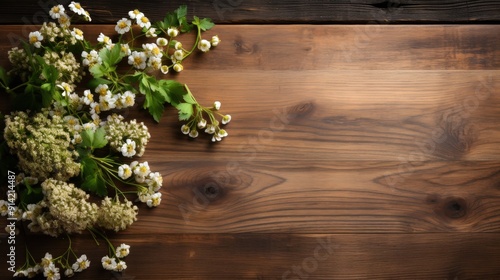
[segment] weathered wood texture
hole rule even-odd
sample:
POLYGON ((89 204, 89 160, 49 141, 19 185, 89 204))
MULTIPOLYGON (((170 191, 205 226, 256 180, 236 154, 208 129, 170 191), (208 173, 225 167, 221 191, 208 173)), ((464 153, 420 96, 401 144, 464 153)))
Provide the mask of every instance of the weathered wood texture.
MULTIPOLYGON (((476 0, 472 1, 454 0, 439 1, 427 0, 323 0, 319 1, 297 0, 286 1, 276 0, 260 0, 256 1, 234 0, 215 0, 205 1, 199 0, 175 1, 152 0, 148 1, 80 1, 93 15, 93 23, 113 23, 127 15, 128 11, 138 8, 152 19, 157 20, 162 19, 166 11, 170 11, 183 4, 188 4, 189 13, 209 17, 219 23, 357 23, 459 23, 482 22, 500 22, 500 0, 476 0)), ((47 11, 56 3, 69 4, 71 0, 38 1, 22 0, 2 0, 1 6, 10 8, 0 10, 0 24, 41 24, 47 17, 47 11)))
MULTIPOLYGON (((208 105, 216 99, 222 101, 222 112, 232 114, 233 120, 227 127, 230 136, 214 146, 205 136, 191 141, 181 134, 174 110, 169 110, 158 125, 137 109, 127 112, 128 116, 143 119, 150 127, 152 139, 143 159, 165 176, 162 206, 152 210, 141 207, 139 221, 126 231, 112 236, 114 242, 131 243, 133 252, 128 259, 129 268, 123 278, 103 273, 98 264, 106 249, 90 246, 91 241, 87 236, 75 243, 90 256, 94 266, 80 279, 256 279, 344 279, 498 279, 500 275, 500 129, 498 125, 500 114, 499 76, 500 70, 498 25, 419 26, 309 25, 223 25, 209 32, 221 36, 222 44, 212 51, 186 62, 184 72, 173 77, 188 84, 199 101, 208 105), (332 255, 315 257, 315 249, 322 244, 320 240, 333 244, 332 255), (294 266, 306 266, 299 272, 293 271, 294 266)), ((3 26, 0 33, 0 53, 9 49, 8 34, 21 34, 27 26, 3 26)), ((65 241, 42 238, 48 241, 37 249, 39 256, 49 248, 64 250, 65 241)), ((113 25, 83 30, 91 39, 99 33, 112 30, 113 25)), ((6 269, 1 268, 0 275, 6 275, 6 269)))

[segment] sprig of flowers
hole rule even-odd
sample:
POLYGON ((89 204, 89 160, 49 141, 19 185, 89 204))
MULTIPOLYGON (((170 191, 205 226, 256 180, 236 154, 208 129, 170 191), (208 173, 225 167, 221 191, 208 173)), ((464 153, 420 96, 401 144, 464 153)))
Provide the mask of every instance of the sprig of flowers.
POLYGON ((207 53, 221 42, 217 34, 210 39, 203 38, 201 34, 215 26, 210 19, 194 17, 192 21, 187 20, 187 6, 182 6, 167 15, 162 21, 152 22, 139 10, 130 11, 127 17, 120 19, 115 26, 116 35, 99 34, 96 45, 86 39, 82 30, 71 25, 74 20, 92 21, 90 15, 78 2, 72 2, 66 7, 56 4, 48 13, 54 21, 44 23, 39 30, 30 33, 25 43, 7 52, 12 67, 8 72, 0 66, 0 87, 12 96, 14 111, 5 116, 1 114, 0 159, 3 175, 6 167, 17 166, 15 207, 0 199, 0 214, 13 215, 32 232, 38 232, 55 237, 65 235, 69 241, 68 249, 56 258, 48 252, 38 263, 26 248, 26 262, 14 275, 30 277, 41 274, 48 279, 59 279, 62 274, 69 277, 88 268, 90 263, 85 254, 78 256, 73 250, 70 236, 88 231, 99 245, 98 239, 105 240, 109 252, 100 260, 104 269, 121 272, 128 267, 124 259, 130 253, 130 245, 122 244, 115 249, 105 232, 125 230, 137 220, 138 210, 136 202, 141 202, 152 208, 161 205, 163 178, 159 172, 151 170, 148 162, 136 160, 144 154, 151 136, 143 122, 124 119, 120 111, 134 106, 143 99, 142 107, 148 111, 155 121, 159 122, 167 104, 177 109, 179 120, 185 122, 180 131, 195 139, 201 130, 210 135, 214 143, 229 135, 223 126, 231 121, 231 116, 219 112, 222 103, 215 101, 210 107, 199 104, 187 86, 172 79, 164 79, 166 74, 184 72, 184 61, 196 51, 207 53), (190 46, 180 41, 182 33, 196 32, 195 42, 190 46), (81 81, 88 72, 91 76, 89 83, 82 88, 81 81))

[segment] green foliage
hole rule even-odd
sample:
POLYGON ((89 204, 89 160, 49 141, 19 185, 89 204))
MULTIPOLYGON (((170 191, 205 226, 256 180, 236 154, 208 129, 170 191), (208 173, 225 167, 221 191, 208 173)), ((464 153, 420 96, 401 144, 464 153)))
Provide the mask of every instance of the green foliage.
POLYGON ((81 158, 81 182, 80 186, 83 190, 92 192, 100 196, 105 196, 107 193, 106 181, 103 177, 102 171, 99 166, 96 160, 89 155, 87 155, 81 158))
POLYGON ((106 146, 107 145, 107 141, 105 137, 106 136, 106 132, 104 128, 100 127, 94 132, 93 130, 89 129, 85 130, 81 132, 82 141, 79 145, 84 148, 92 150, 102 148, 106 146))
POLYGON ((209 30, 215 25, 210 18, 204 18, 200 20, 198 17, 194 16, 193 25, 194 25, 198 26, 201 30, 205 31, 209 30))
POLYGON ((192 116, 194 111, 193 109, 193 105, 188 103, 181 103, 177 105, 176 106, 176 107, 179 111, 179 120, 184 121, 182 120, 187 120, 192 116))
POLYGON ((154 27, 161 29, 159 30, 166 30, 171 27, 175 27, 179 26, 181 32, 187 32, 191 31, 193 27, 187 20, 187 5, 183 5, 178 8, 172 12, 167 13, 163 21, 157 22, 154 27))

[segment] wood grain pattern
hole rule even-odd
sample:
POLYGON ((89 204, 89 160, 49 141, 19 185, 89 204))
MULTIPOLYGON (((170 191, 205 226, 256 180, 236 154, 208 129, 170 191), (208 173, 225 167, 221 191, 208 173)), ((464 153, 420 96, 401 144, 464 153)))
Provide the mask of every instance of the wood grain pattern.
MULTIPOLYGON (((279 280, 284 279, 489 279, 494 280, 500 277, 498 268, 500 244, 498 234, 473 234, 456 233, 452 234, 367 234, 357 235, 335 234, 159 234, 140 236, 112 236, 118 242, 124 242, 131 245, 131 253, 127 258, 128 269, 122 274, 113 273, 99 269, 90 269, 73 279, 83 279, 105 280, 114 279, 204 279, 222 279, 226 280, 245 279, 279 280)), ((85 237, 74 240, 75 249, 79 252, 85 251, 91 260, 98 260, 107 253, 103 245, 90 252, 87 247, 93 240, 85 237)), ((46 250, 63 252, 68 241, 60 240, 54 248, 54 241, 43 236, 39 241, 37 256, 42 256, 46 250)), ((0 249, 4 251, 5 245, 1 244, 0 249)), ((0 275, 6 275, 2 268, 0 275)), ((98 265, 96 261, 90 265, 98 265)))
MULTIPOLYGON (((110 235, 115 243, 125 242, 132 245, 132 253, 128 259, 129 268, 124 275, 103 274, 98 262, 105 253, 102 247, 88 246, 93 241, 87 236, 74 242, 92 259, 93 267, 78 279, 307 279, 471 279, 498 279, 500 254, 500 131, 498 124, 500 113, 499 77, 500 71, 498 25, 424 26, 420 25, 372 26, 376 33, 363 33, 363 25, 222 25, 209 32, 222 36, 222 44, 209 53, 186 62, 184 72, 172 77, 187 84, 201 103, 209 104, 216 99, 222 101, 222 111, 234 117, 227 127, 230 136, 214 146, 205 136, 192 141, 182 134, 174 110, 168 110, 158 125, 137 107, 126 112, 127 117, 146 121, 152 135, 144 160, 165 176, 162 206, 154 210, 141 207, 139 220, 126 232, 110 235), (317 261, 314 254, 320 240, 333 243, 332 255, 323 261, 317 261), (305 265, 300 275, 292 267, 305 265)), ((0 53, 10 48, 9 34, 22 34, 30 26, 1 26, 0 31, 0 53)), ((64 251, 66 241, 41 237, 36 250, 41 255, 48 249, 64 251)), ((92 36, 114 29, 110 25, 84 28, 85 35, 92 36)), ((1 110, 9 109, 4 97, 0 104, 1 110)), ((9 276, 2 266, 0 277, 9 276)), ((2 252, 6 250, 4 241, 0 246, 2 252)))
MULTIPOLYGON (((460 23, 483 22, 498 22, 500 18, 500 0, 479 0, 471 1, 449 0, 443 1, 421 0, 380 0, 330 1, 324 0, 318 1, 296 0, 287 1, 273 0, 246 1, 242 0, 219 0, 203 1, 199 0, 179 1, 168 1, 152 0, 145 2, 136 1, 132 2, 114 0, 105 2, 91 1, 81 1, 84 6, 92 15, 94 23, 114 23, 126 15, 130 10, 139 9, 152 19, 157 20, 162 19, 166 12, 174 9, 183 4, 187 4, 189 9, 189 15, 198 15, 211 18, 218 23, 230 23, 234 24, 249 23, 373 23, 460 23)), ((3 0, 2 5, 9 8, 0 13, 0 24, 13 24, 18 23, 39 24, 47 17, 45 13, 56 3, 69 4, 72 0, 40 1, 36 2, 25 0, 3 0)))

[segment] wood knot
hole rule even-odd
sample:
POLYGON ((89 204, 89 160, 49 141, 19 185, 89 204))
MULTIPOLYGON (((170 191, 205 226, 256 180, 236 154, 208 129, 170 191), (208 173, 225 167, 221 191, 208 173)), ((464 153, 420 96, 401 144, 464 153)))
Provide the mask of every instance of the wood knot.
POLYGON ((431 194, 426 199, 426 203, 434 206, 434 212, 439 215, 451 219, 458 219, 464 217, 467 213, 467 205, 466 201, 462 198, 454 197, 449 197, 445 199, 441 199, 439 195, 431 194))
POLYGON ((250 46, 246 44, 245 43, 243 39, 239 36, 235 38, 234 45, 236 54, 240 55, 243 54, 254 54, 259 52, 259 47, 257 43, 254 43, 254 44, 250 46))
POLYGON ((473 125, 470 125, 466 119, 457 114, 450 114, 443 118, 441 122, 441 126, 437 136, 435 135, 436 148, 433 154, 442 158, 456 160, 468 153, 476 139, 477 135, 473 125))
POLYGON ((292 106, 288 108, 287 112, 288 116, 288 119, 295 119, 303 117, 308 115, 314 111, 315 107, 314 103, 311 101, 306 101, 308 102, 303 102, 292 106))

